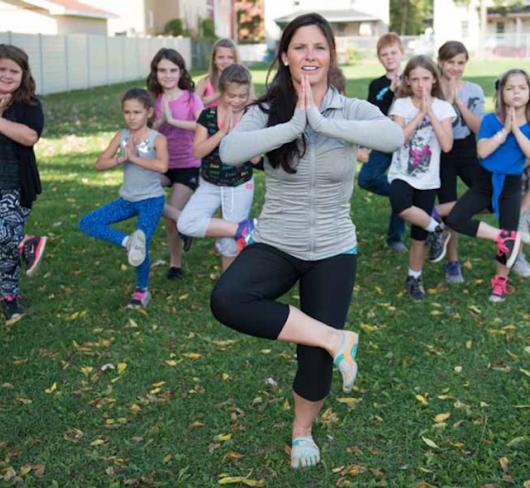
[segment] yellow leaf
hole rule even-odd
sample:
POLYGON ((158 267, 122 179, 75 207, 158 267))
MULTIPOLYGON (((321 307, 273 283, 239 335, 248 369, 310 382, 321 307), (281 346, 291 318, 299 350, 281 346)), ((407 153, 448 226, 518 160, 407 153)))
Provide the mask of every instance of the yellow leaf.
POLYGON ((273 351, 270 349, 263 349, 259 351, 263 354, 269 354, 273 351))
POLYGON ((177 361, 175 360, 167 360, 166 359, 165 364, 171 367, 175 367, 177 365, 177 361))
POLYGON ((428 405, 428 400, 423 395, 417 394, 415 397, 417 401, 421 403, 423 405, 428 405))
POLYGON ((20 476, 24 476, 28 474, 32 469, 32 466, 30 465, 25 465, 21 467, 19 473, 20 476))
POLYGON ((226 381, 231 377, 226 373, 222 373, 222 378, 225 382, 226 381))
POLYGON ((214 439, 216 441, 221 441, 225 442, 231 440, 232 438, 232 434, 228 433, 229 434, 220 434, 215 436, 214 439))
POLYGON ((288 399, 286 398, 283 403, 282 408, 285 410, 290 410, 291 407, 288 399))
POLYGON ((55 381, 50 388, 45 389, 45 392, 48 394, 50 394, 57 390, 57 384, 55 381))
POLYGON ((377 328, 379 327, 365 323, 360 323, 359 327, 364 331, 368 333, 371 333, 379 329, 377 328))
POLYGON ((86 375, 90 374, 93 370, 94 368, 91 366, 84 366, 80 368, 82 373, 86 375))
POLYGON ((164 456, 163 461, 165 463, 167 463, 172 460, 173 456, 171 453, 169 453, 164 456))
POLYGON ((467 306, 470 311, 475 313, 476 314, 480 314, 483 312, 478 307, 474 305, 467 306))
POLYGON ((121 373, 126 370, 127 366, 127 363, 123 362, 119 362, 121 363, 118 363, 117 368, 118 373, 121 373))
POLYGON ((89 444, 92 446, 97 446, 102 445, 106 443, 106 441, 102 439, 96 439, 89 444))
POLYGON ((454 371, 458 374, 462 372, 462 366, 455 366, 454 369, 454 371))
POLYGON ((414 488, 436 488, 435 486, 430 484, 423 480, 421 481, 419 481, 416 485, 415 483, 414 488))
POLYGON ((190 428, 199 428, 204 426, 204 424, 202 422, 198 421, 194 421, 190 426, 190 428))
POLYGON ((197 360, 201 358, 202 356, 201 354, 192 352, 193 353, 183 353, 182 356, 188 359, 193 360, 197 360))
POLYGON ((187 299, 189 295, 187 293, 185 294, 180 295, 178 299, 181 300, 179 301, 185 300, 187 299))
POLYGON ((423 436, 421 437, 425 444, 426 444, 430 447, 434 449, 439 449, 439 448, 435 442, 430 439, 426 437, 423 436))
POLYGON ((472 340, 467 340, 469 341, 466 341, 465 345, 467 349, 471 349, 472 345, 472 340))
POLYGON ((509 461, 507 457, 501 457, 499 460, 499 462, 504 473, 509 473, 510 470, 509 461))
POLYGON ((360 465, 351 465, 346 467, 342 474, 346 475, 355 476, 356 476, 365 472, 366 468, 364 466, 360 465))
POLYGON ((361 399, 352 397, 340 397, 336 399, 340 403, 345 404, 349 406, 353 406, 357 404, 357 403, 361 401, 361 399))
POLYGON ((523 488, 530 488, 530 479, 528 480, 526 480, 523 484, 523 488))
POLYGON ((137 413, 141 411, 141 407, 137 404, 135 403, 131 405, 130 410, 135 413, 137 413))
POLYGON ((162 386, 166 383, 165 381, 162 381, 154 383, 151 385, 153 388, 158 388, 162 386))
POLYGON ((218 480, 219 485, 236 484, 242 484, 251 487, 265 487, 265 480, 255 480, 243 477, 237 476, 239 477, 224 477, 218 480))
POLYGON ((227 458, 231 460, 236 460, 241 458, 242 456, 239 452, 231 451, 229 451, 226 455, 227 458))
POLYGON ((449 412, 445 412, 447 413, 442 413, 435 416, 434 419, 435 422, 438 423, 444 422, 446 420, 451 416, 451 413, 449 412))
POLYGON ((527 376, 529 376, 530 378, 530 371, 526 370, 522 368, 520 368, 520 372, 521 372, 527 376))

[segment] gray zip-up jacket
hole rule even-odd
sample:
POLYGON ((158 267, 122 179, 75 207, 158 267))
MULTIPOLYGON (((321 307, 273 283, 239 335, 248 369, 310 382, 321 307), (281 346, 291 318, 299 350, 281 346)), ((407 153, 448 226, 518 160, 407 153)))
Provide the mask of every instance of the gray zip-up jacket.
POLYGON ((253 238, 255 242, 265 243, 302 260, 319 260, 350 251, 357 246, 355 227, 350 216, 350 201, 353 189, 357 148, 359 144, 387 153, 392 152, 404 143, 403 131, 398 125, 382 114, 378 108, 367 102, 342 96, 333 88, 329 88, 319 108, 313 107, 306 111, 296 109, 291 121, 271 127, 266 127, 268 115, 255 106, 251 107, 234 129, 222 141, 220 147, 220 157, 225 164, 239 165, 255 156, 272 150, 305 134, 307 145, 305 155, 299 160, 294 174, 287 173, 280 167, 274 168, 265 160, 266 185, 265 200, 253 238))

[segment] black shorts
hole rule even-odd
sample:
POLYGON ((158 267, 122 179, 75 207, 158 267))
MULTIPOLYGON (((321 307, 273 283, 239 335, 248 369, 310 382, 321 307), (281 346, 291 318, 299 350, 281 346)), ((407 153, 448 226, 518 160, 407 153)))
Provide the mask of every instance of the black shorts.
POLYGON ((176 183, 182 184, 188 187, 193 191, 197 189, 199 182, 199 168, 172 168, 167 171, 164 175, 170 180, 170 186, 176 183))

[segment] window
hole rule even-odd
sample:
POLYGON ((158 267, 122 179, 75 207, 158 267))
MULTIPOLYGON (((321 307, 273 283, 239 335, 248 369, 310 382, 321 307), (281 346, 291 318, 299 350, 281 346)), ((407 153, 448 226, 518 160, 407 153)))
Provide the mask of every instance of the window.
POLYGON ((503 22, 497 22, 496 25, 496 33, 499 34, 504 34, 505 32, 505 23, 503 22))
POLYGON ((340 23, 336 24, 336 35, 339 36, 343 36, 345 35, 346 25, 343 23, 340 23))

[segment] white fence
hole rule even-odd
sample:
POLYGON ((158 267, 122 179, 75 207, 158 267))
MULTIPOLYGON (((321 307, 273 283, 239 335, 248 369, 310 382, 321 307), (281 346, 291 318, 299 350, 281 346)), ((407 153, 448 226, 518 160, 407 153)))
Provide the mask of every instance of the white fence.
POLYGON ((134 80, 147 77, 152 57, 162 47, 173 48, 183 55, 186 61, 187 67, 191 68, 191 43, 189 38, 159 37, 109 37, 97 35, 75 34, 54 36, 35 34, 24 34, 0 32, 0 43, 13 44, 25 50, 29 56, 31 70, 37 85, 37 92, 42 95, 134 80))

